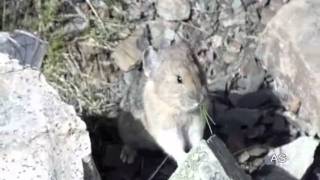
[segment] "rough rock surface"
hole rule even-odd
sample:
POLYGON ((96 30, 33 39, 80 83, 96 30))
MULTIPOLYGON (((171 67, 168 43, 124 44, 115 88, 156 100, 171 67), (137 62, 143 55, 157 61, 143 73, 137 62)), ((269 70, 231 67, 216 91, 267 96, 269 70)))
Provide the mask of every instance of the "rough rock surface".
POLYGON ((20 64, 24 66, 28 66, 34 69, 40 69, 42 62, 43 58, 47 52, 48 44, 47 42, 40 39, 32 34, 25 31, 17 30, 14 31, 14 32, 10 34, 6 32, 0 32, 0 52, 5 54, 9 54, 10 57, 14 58, 19 60, 20 64))
POLYGON ((44 77, 38 71, 20 66, 18 60, 11 59, 5 54, 0 54, 0 156, 0 179, 11 179, 44 180, 83 179, 84 173, 82 158, 88 157, 91 152, 89 136, 84 123, 76 114, 73 107, 65 104, 60 99, 57 92, 50 86, 47 83, 44 77))
POLYGON ((187 0, 158 0, 156 4, 157 14, 158 12, 159 16, 166 20, 172 21, 177 20, 184 20, 190 17, 191 9, 190 2, 187 0))
POLYGON ((268 164, 272 164, 284 169, 285 170, 294 177, 298 179, 302 179, 303 175, 307 172, 306 171, 313 162, 314 160, 315 151, 317 147, 319 144, 319 140, 314 139, 311 137, 301 137, 288 144, 278 148, 271 150, 265 158, 265 163, 268 164))
POLYGON ((263 62, 265 67, 274 77, 275 81, 274 90, 290 111, 290 104, 296 104, 301 100, 301 108, 293 108, 299 111, 299 119, 298 124, 307 124, 306 130, 311 134, 320 133, 320 98, 318 95, 320 92, 320 60, 319 62, 320 53, 319 49, 320 45, 320 1, 316 0, 297 0, 290 1, 287 5, 280 9, 276 15, 271 20, 260 38, 260 42, 256 54, 263 62))
POLYGON ((122 71, 128 71, 130 70, 137 65, 137 63, 141 62, 141 51, 138 49, 137 44, 138 38, 142 35, 142 31, 141 30, 137 30, 137 31, 130 36, 130 37, 123 41, 117 46, 112 55, 116 63, 122 71))
POLYGON ((178 167, 174 174, 170 178, 170 180, 208 180, 212 179, 219 180, 234 180, 238 179, 245 180, 250 180, 251 178, 243 172, 237 164, 235 160, 222 141, 217 137, 215 136, 210 138, 207 142, 203 140, 197 147, 192 149, 188 156, 186 161, 184 162, 182 166, 178 167))
POLYGON ((175 23, 170 22, 161 20, 157 20, 153 21, 150 21, 148 24, 150 30, 151 44, 156 48, 164 48, 169 46, 176 37, 176 33, 175 32, 177 28, 177 24, 175 23))

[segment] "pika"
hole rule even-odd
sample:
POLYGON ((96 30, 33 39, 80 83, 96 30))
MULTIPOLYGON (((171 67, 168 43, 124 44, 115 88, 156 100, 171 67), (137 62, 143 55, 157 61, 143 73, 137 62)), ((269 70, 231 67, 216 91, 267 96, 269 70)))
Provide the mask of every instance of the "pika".
POLYGON ((122 150, 120 157, 123 162, 132 163, 136 154, 136 150, 140 148, 156 149, 160 147, 163 151, 176 161, 178 165, 184 161, 189 150, 198 144, 203 136, 205 125, 205 120, 201 119, 200 112, 200 106, 203 104, 208 104, 206 82, 200 67, 187 45, 184 43, 179 43, 157 52, 151 46, 143 53, 143 72, 136 71, 135 79, 130 87, 126 96, 121 103, 122 112, 118 122, 118 128, 120 136, 125 144, 122 150))

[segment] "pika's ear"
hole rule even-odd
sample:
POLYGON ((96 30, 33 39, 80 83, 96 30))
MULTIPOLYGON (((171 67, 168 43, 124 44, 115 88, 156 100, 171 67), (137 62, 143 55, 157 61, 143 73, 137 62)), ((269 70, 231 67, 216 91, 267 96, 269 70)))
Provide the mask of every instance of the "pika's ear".
POLYGON ((160 59, 158 57, 157 53, 153 47, 151 46, 149 46, 145 51, 143 54, 143 67, 145 75, 149 78, 151 78, 154 72, 156 71, 160 64, 160 59))

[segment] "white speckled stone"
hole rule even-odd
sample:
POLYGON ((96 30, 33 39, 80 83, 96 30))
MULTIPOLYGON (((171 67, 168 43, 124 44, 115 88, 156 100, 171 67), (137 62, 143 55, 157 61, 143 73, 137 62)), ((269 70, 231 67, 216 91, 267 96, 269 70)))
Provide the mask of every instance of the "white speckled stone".
POLYGON ((165 20, 172 21, 176 21, 188 19, 190 15, 191 11, 190 1, 188 0, 158 0, 156 4, 157 14, 158 12, 159 16, 165 20))
POLYGON ((202 140, 197 147, 193 148, 188 154, 186 161, 181 164, 172 175, 169 180, 239 180, 237 179, 246 180, 252 179, 244 173, 237 164, 234 158, 220 139, 216 137, 211 137, 208 141, 202 140), (215 148, 214 152, 211 148, 215 148), (223 158, 223 161, 219 160, 219 159, 223 158))
POLYGON ((314 154, 316 149, 320 144, 319 140, 315 139, 311 137, 302 136, 288 144, 282 146, 271 150, 265 158, 264 161, 267 164, 275 165, 285 170, 294 177, 298 179, 302 179, 303 176, 314 160, 314 154))
POLYGON ((85 124, 76 114, 73 107, 62 102, 58 94, 46 81, 43 75, 37 71, 28 68, 24 69, 19 65, 17 60, 9 59, 8 55, 0 53, 0 180, 18 179, 29 180, 64 180, 83 179, 82 157, 83 158, 91 154, 90 141, 85 124))

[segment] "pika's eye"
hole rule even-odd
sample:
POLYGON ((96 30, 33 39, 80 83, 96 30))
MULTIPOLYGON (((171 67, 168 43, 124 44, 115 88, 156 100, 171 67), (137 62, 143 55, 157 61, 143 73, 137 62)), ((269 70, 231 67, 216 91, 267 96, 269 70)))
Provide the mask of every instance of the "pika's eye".
POLYGON ((180 85, 183 81, 182 80, 182 77, 179 75, 177 75, 177 81, 180 85))

